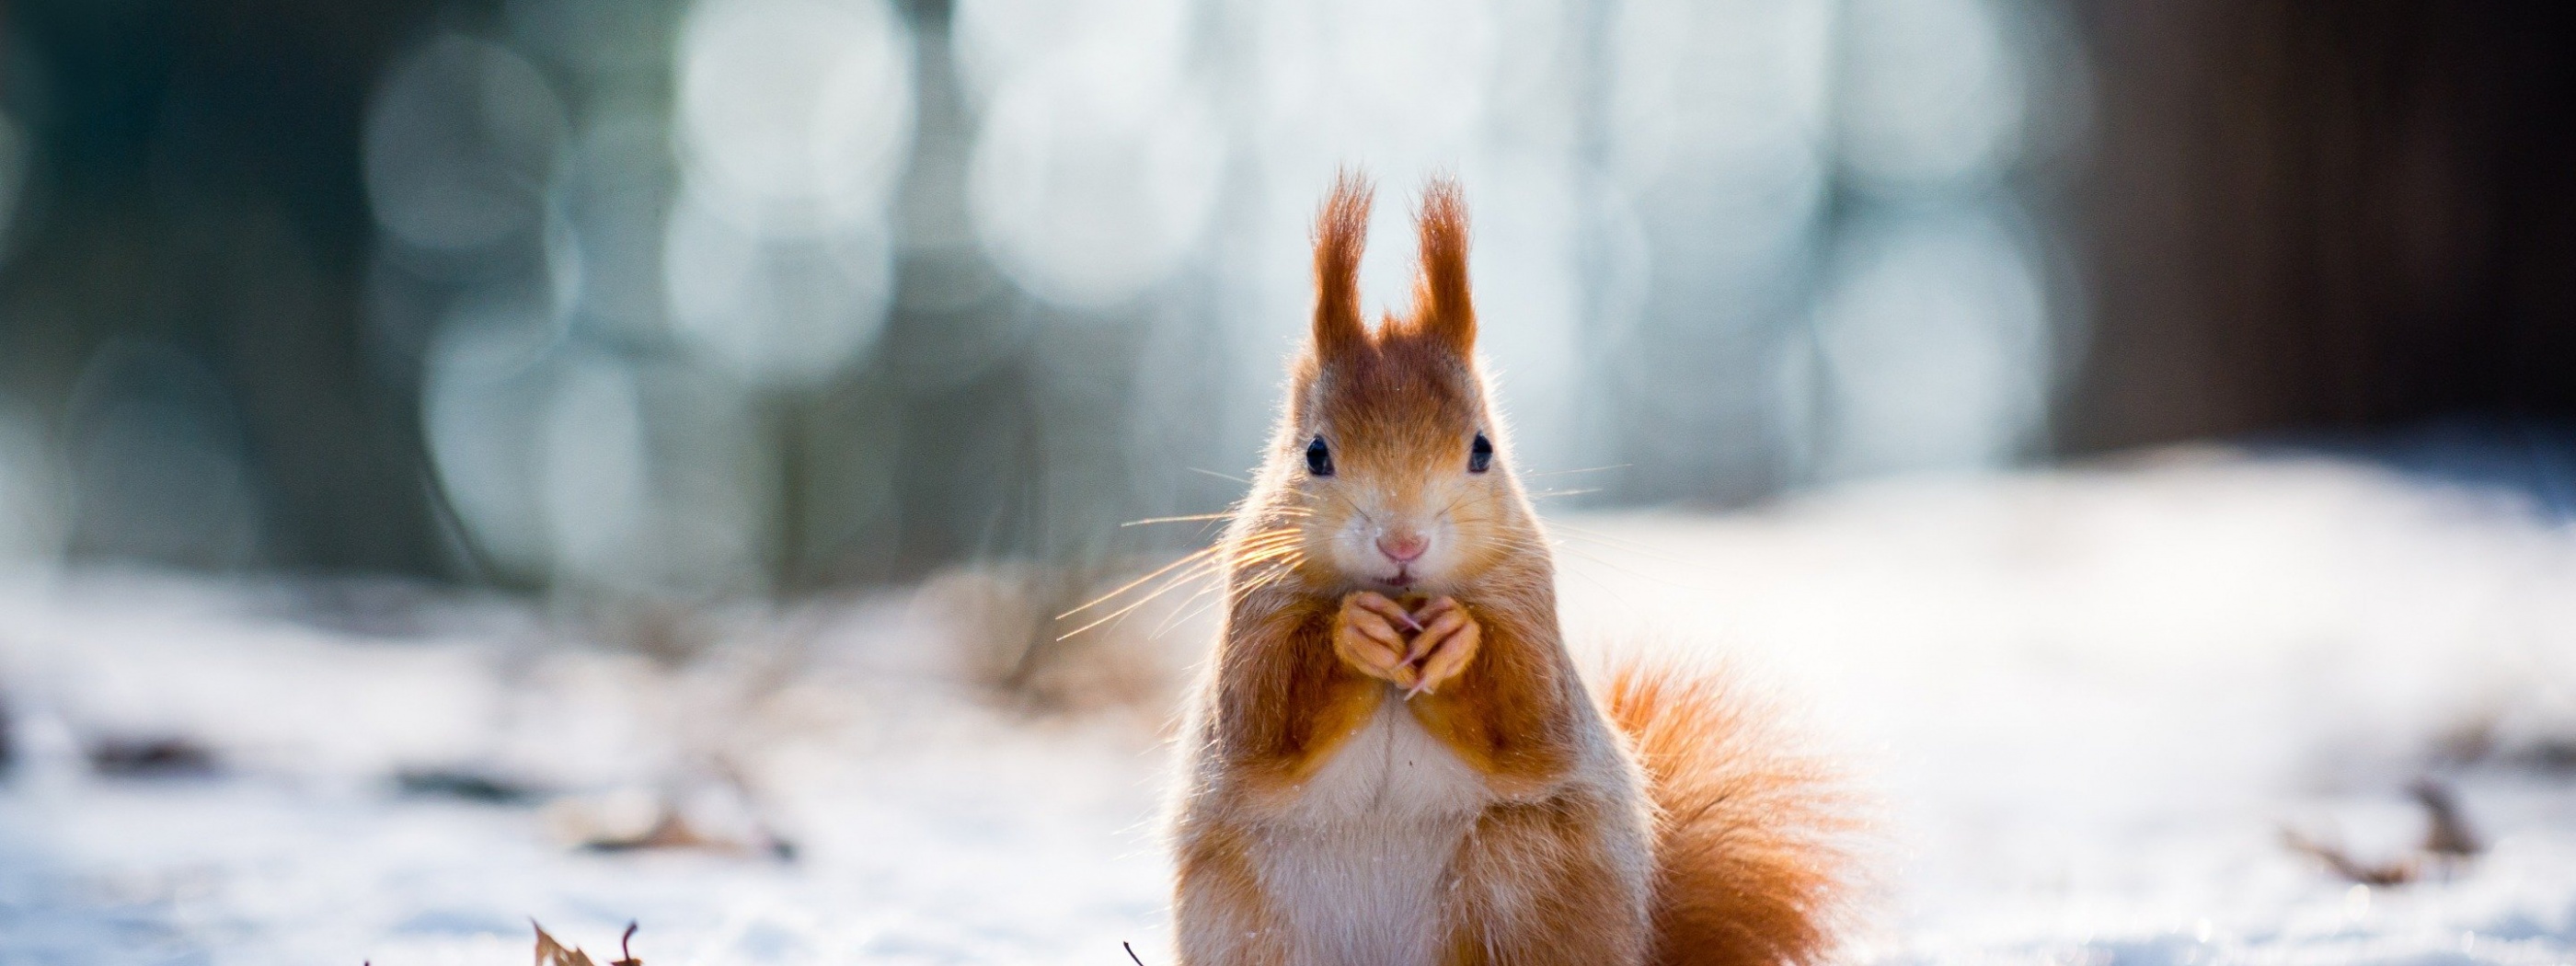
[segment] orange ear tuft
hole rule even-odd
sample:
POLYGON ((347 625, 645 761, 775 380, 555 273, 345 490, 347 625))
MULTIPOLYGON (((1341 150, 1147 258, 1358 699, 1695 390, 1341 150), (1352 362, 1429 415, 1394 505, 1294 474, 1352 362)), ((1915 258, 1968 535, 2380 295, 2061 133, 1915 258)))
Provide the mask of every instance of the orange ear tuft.
POLYGON ((1468 269, 1468 224, 1462 192, 1453 178, 1434 178, 1425 188, 1418 217, 1420 266, 1415 303, 1416 325, 1439 336, 1462 354, 1472 352, 1476 334, 1476 321, 1469 288, 1468 269))
POLYGON ((1367 336, 1360 312, 1358 276, 1373 199, 1373 188, 1364 176, 1346 168, 1338 174, 1334 187, 1318 214, 1314 242, 1316 298, 1313 322, 1313 338, 1318 354, 1326 358, 1348 355, 1365 347, 1367 336))

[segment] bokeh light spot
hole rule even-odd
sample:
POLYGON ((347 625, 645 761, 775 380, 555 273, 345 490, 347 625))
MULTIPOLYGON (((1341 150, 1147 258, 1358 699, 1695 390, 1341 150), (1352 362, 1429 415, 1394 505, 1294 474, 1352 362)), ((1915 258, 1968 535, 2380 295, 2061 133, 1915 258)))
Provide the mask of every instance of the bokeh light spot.
POLYGON ((376 94, 366 119, 363 174, 374 216, 389 232, 415 245, 436 249, 473 248, 537 227, 567 128, 562 107, 545 79, 521 57, 497 44, 452 33, 438 34, 396 64, 376 94))

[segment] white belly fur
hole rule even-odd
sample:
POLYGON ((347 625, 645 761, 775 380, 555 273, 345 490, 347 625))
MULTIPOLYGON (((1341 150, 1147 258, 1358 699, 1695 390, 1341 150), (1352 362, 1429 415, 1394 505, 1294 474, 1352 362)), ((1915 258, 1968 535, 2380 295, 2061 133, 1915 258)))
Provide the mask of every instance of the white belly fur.
POLYGON ((1300 949, 1296 962, 1348 966, 1404 966, 1434 962, 1443 937, 1438 901, 1445 873, 1464 833, 1491 800, 1482 776, 1423 730, 1396 695, 1390 695, 1360 732, 1350 737, 1302 789, 1298 800, 1264 831, 1269 847, 1261 850, 1260 873, 1267 891, 1300 949))

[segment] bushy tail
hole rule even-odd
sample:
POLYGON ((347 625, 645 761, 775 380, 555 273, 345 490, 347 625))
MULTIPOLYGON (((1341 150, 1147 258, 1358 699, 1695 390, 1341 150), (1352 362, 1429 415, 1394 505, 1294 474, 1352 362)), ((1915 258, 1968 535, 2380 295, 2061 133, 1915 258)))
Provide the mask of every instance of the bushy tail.
POLYGON ((1725 675, 1633 658, 1612 669, 1603 698, 1609 717, 1631 743, 1647 776, 1659 816, 1656 848, 1655 955, 1656 966, 1810 966, 1832 952, 1841 916, 1857 886, 1852 841, 1861 819, 1830 768, 1788 742, 1725 675))

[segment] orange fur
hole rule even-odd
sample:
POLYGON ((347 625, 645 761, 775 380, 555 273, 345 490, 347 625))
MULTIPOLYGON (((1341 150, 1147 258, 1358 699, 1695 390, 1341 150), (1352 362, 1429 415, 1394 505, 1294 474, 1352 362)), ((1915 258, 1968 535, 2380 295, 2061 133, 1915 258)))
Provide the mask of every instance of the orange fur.
POLYGON ((1800 755, 1751 715, 1760 709, 1717 674, 1634 659, 1613 671, 1602 701, 1613 722, 1631 741, 1658 809, 1654 962, 1662 966, 1745 966, 1819 963, 1833 946, 1833 928, 1853 883, 1853 858, 1841 844, 1858 825, 1829 768, 1800 755))
POLYGON ((1367 339, 1358 296, 1358 276, 1373 199, 1373 188, 1347 171, 1339 177, 1317 219, 1314 242, 1316 304, 1313 315, 1313 344, 1326 354, 1339 355, 1350 352, 1367 339))
POLYGON ((1421 269, 1415 293, 1417 317, 1424 325, 1436 329, 1443 340, 1462 353, 1472 350, 1477 326, 1468 284, 1468 226, 1462 193, 1453 181, 1435 180, 1425 190, 1418 222, 1421 269))
POLYGON ((1175 917, 1185 922, 1206 924, 1210 933, 1221 939, 1208 951, 1225 962, 1245 966, 1292 966, 1292 953, 1263 895, 1244 836, 1217 828, 1191 838, 1177 857, 1179 888, 1175 903, 1175 917))
POLYGON ((1662 674, 1624 674, 1596 704, 1562 642, 1546 536, 1512 470, 1508 438, 1473 355, 1477 324, 1468 286, 1468 222, 1455 184, 1433 182, 1418 214, 1421 265, 1411 313, 1364 325, 1356 287, 1372 191, 1345 174, 1317 215, 1313 338, 1292 365, 1288 402, 1261 471, 1219 551, 1229 602, 1210 680, 1197 703, 1189 781, 1176 813, 1178 943, 1184 964, 1419 966, 1507 963, 1696 964, 1809 963, 1825 949, 1840 868, 1817 843, 1832 829, 1800 775, 1772 766, 1716 686, 1662 674), (1489 441, 1491 464, 1470 460, 1489 441))
POLYGON ((1458 908, 1470 918, 1451 924, 1443 960, 1449 966, 1484 964, 1591 966, 1599 963, 1637 963, 1645 951, 1645 929, 1620 914, 1633 897, 1623 894, 1620 871, 1605 866, 1613 859, 1591 840, 1597 828, 1610 822, 1615 803, 1562 799, 1532 804, 1509 804, 1489 809, 1479 817, 1458 862, 1458 908), (1497 942, 1489 924, 1513 923, 1516 942, 1497 942))

